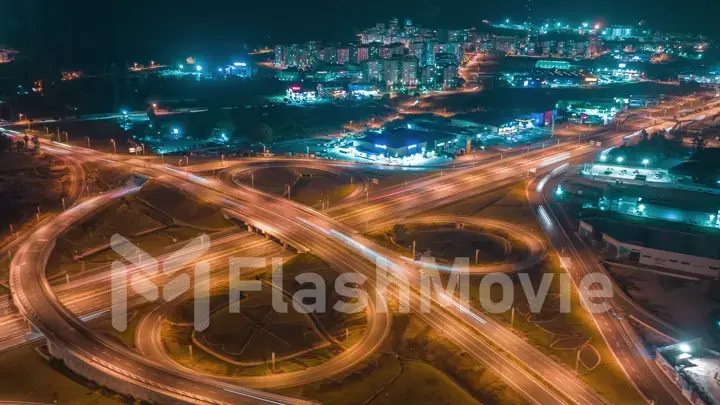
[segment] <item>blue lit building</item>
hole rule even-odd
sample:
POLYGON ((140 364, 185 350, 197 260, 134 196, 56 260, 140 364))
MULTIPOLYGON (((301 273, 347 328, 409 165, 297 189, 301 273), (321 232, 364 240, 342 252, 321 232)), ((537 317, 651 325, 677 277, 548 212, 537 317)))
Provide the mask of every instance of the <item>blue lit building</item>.
POLYGON ((438 132, 416 130, 407 128, 400 128, 392 130, 387 130, 382 132, 368 131, 365 137, 354 141, 355 155, 374 160, 386 158, 403 158, 417 155, 424 156, 430 154, 434 154, 435 150, 442 151, 451 147, 456 142, 456 136, 451 134, 438 132))

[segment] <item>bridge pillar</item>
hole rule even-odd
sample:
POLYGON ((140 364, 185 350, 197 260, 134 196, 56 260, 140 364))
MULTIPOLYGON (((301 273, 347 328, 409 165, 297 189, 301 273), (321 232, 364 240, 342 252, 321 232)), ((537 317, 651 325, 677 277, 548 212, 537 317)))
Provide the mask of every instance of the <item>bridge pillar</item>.
POLYGON ((249 232, 253 232, 253 229, 251 225, 247 225, 247 231, 249 232))

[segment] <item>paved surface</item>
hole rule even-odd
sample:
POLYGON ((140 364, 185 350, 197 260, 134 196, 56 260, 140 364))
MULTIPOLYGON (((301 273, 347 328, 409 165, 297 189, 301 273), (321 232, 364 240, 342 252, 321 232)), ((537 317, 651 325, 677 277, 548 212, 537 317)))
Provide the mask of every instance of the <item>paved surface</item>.
MULTIPOLYGON (((21 248, 13 263, 11 278, 16 301, 25 315, 54 342, 109 373, 133 382, 184 397, 212 401, 302 403, 300 401, 228 385, 166 370, 100 340, 92 334, 58 302, 44 278, 44 257, 52 248, 49 242, 65 228, 91 211, 106 203, 122 190, 109 193, 81 204, 59 216, 58 220, 41 228, 21 248)), ((172 183, 188 192, 200 195, 252 221, 268 232, 285 240, 292 241, 319 256, 339 271, 355 271, 370 276, 374 270, 369 261, 379 260, 389 265, 394 272, 407 276, 411 284, 418 282, 419 272, 401 261, 395 254, 372 243, 357 235, 355 230, 306 207, 250 189, 226 190, 220 183, 165 167, 127 161, 121 163, 159 180, 172 183)), ((571 373, 500 326, 478 314, 458 306, 452 298, 440 296, 435 301, 436 309, 420 316, 432 326, 443 332, 475 358, 482 362, 533 403, 604 403, 591 388, 582 383, 571 373), (542 370, 542 376, 526 370, 542 370), (457 318, 465 321, 458 325, 457 318)), ((564 160, 590 152, 588 145, 568 144, 540 152, 531 152, 510 162, 512 167, 498 168, 481 166, 412 185, 410 193, 402 193, 397 204, 392 204, 393 194, 378 196, 376 203, 385 204, 385 211, 368 207, 370 213, 361 213, 362 209, 346 208, 344 215, 356 218, 354 222, 380 223, 401 212, 427 209, 425 202, 435 205, 476 193, 474 187, 509 179, 532 168, 549 167, 564 160)), ((369 337, 387 335, 389 318, 384 321, 370 320, 369 337)), ((362 343, 357 349, 358 358, 377 350, 380 339, 370 339, 368 344, 362 343)), ((417 305, 418 296, 413 292, 410 299, 417 305)), ((371 292, 373 283, 365 283, 371 292)), ((618 135, 607 135, 614 140, 618 135)))
MULTIPOLYGON (((688 402, 674 383, 670 382, 649 357, 642 342, 627 321, 619 319, 610 312, 592 314, 594 322, 623 370, 644 396, 658 404, 684 404, 688 402)), ((528 188, 528 197, 541 225, 548 235, 555 249, 563 252, 563 264, 577 288, 583 277, 593 274, 605 274, 600 267, 599 259, 594 256, 590 248, 581 241, 570 222, 555 201, 553 190, 559 182, 556 178, 544 182, 544 187, 538 187, 538 182, 531 183, 528 188)), ((627 302, 619 295, 609 299, 592 299, 594 303, 606 302, 614 308, 628 308, 627 302)), ((644 321, 653 322, 642 314, 644 321)), ((590 299, 583 296, 583 300, 590 299)))
MULTIPOLYGON (((471 265, 468 271, 472 274, 507 273, 517 272, 531 268, 540 263, 545 257, 548 249, 542 239, 528 230, 522 227, 511 223, 485 218, 467 216, 451 215, 433 215, 416 217, 398 222, 405 224, 449 223, 456 224, 472 225, 479 228, 492 228, 504 231, 525 244, 528 249, 528 256, 522 260, 516 263, 504 263, 492 265, 471 265)), ((451 271, 452 269, 447 266, 438 266, 439 271, 451 271)))

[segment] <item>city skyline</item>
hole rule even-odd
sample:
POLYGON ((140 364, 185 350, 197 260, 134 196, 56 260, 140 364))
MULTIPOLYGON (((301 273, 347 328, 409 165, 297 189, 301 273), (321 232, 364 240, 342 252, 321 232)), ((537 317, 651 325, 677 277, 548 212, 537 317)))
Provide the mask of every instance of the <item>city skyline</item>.
MULTIPOLYGON (((17 43, 26 48, 34 48, 59 62, 76 63, 89 60, 89 53, 97 59, 118 61, 143 57, 160 57, 181 52, 227 52, 243 45, 286 43, 310 40, 351 41, 359 30, 378 21, 386 21, 394 17, 401 19, 410 18, 423 27, 452 29, 479 26, 484 19, 499 21, 507 18, 520 22, 526 20, 526 1, 516 0, 504 3, 456 1, 448 3, 432 1, 383 3, 373 0, 358 7, 334 3, 315 3, 313 7, 291 2, 266 4, 232 4, 210 3, 199 7, 189 2, 155 2, 144 4, 135 1, 100 3, 77 1, 61 5, 40 0, 5 6, 0 27, 0 42, 17 43)), ((648 2, 632 4, 613 0, 599 7, 595 4, 578 5, 572 2, 535 2, 531 11, 534 22, 545 19, 588 20, 616 24, 634 24, 644 21, 646 25, 658 30, 688 32, 716 37, 719 32, 711 17, 714 6, 684 2, 682 13, 687 17, 679 21, 676 17, 676 8, 648 2)))

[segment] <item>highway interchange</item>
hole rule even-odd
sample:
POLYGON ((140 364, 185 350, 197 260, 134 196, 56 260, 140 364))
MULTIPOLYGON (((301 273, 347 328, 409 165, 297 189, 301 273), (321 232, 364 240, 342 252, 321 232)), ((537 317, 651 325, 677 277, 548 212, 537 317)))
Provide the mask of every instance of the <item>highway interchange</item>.
MULTIPOLYGON (((598 150, 585 141, 566 143, 471 166, 467 166, 383 190, 365 198, 356 198, 332 208, 324 213, 234 182, 234 174, 243 169, 241 165, 222 171, 216 181, 162 165, 131 159, 122 159, 86 149, 46 143, 45 149, 78 161, 89 160, 120 166, 151 178, 173 185, 222 207, 223 211, 302 251, 312 252, 340 273, 360 273, 370 280, 363 285, 371 296, 376 283, 374 263, 379 260, 395 271, 402 272, 411 286, 419 285, 421 274, 417 266, 363 237, 360 232, 377 229, 432 209, 518 181, 532 171, 547 172, 566 161, 580 158, 598 150)), ((391 315, 368 307, 368 327, 361 342, 325 364, 306 372, 278 374, 261 381, 228 382, 198 376, 188 371, 159 364, 104 340, 90 331, 76 315, 72 300, 63 303, 63 289, 51 289, 45 277, 45 263, 56 237, 74 223, 122 195, 136 191, 136 187, 129 186, 88 200, 57 216, 25 240, 12 262, 11 286, 15 303, 22 313, 54 346, 113 378, 169 398, 200 403, 306 403, 249 387, 261 388, 304 384, 346 371, 377 350, 389 331, 391 315)), ((534 404, 559 403, 606 403, 596 392, 567 370, 482 313, 457 306, 451 297, 439 296, 434 303, 433 312, 417 315, 452 340, 534 404), (532 370, 543 370, 542 375, 532 370)), ((627 373, 645 396, 659 403, 684 403, 677 389, 655 372, 623 325, 608 315, 595 317, 598 327, 627 373)), ((555 248, 562 246, 573 252, 574 242, 562 239, 561 224, 540 191, 528 194, 555 248)), ((622 142, 622 138, 637 131, 634 127, 632 132, 600 132, 593 137, 605 145, 622 142)), ((574 277, 595 269, 585 266, 588 256, 578 260, 576 255, 567 271, 574 277)), ((419 306, 416 288, 410 289, 413 307, 419 306)), ((100 309, 104 304, 97 302, 90 311, 100 309)), ((368 300, 384 307, 387 302, 368 300)), ((217 255, 230 254, 230 249, 217 255)))

